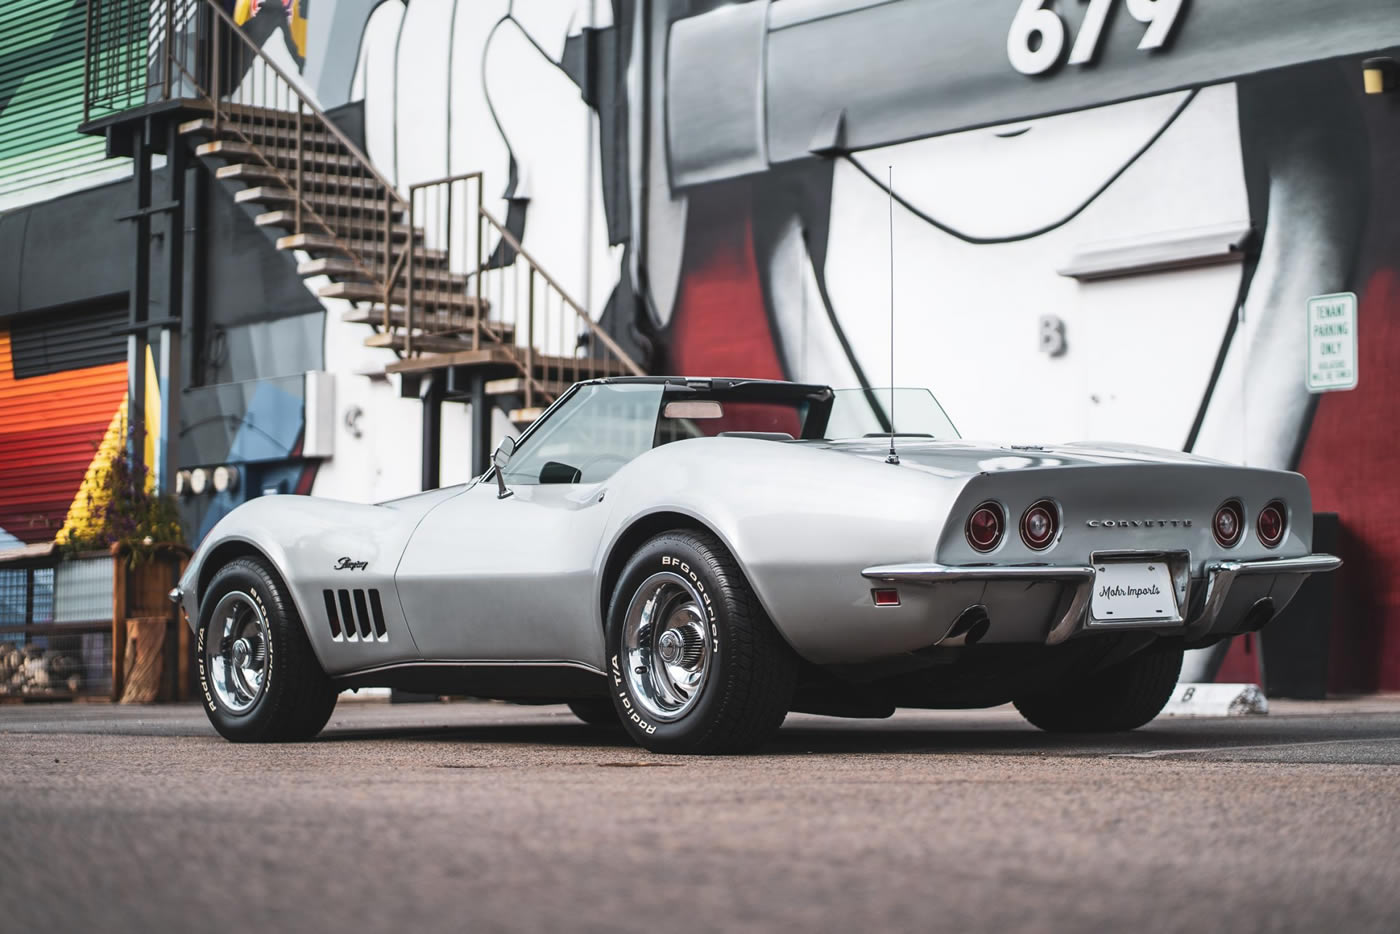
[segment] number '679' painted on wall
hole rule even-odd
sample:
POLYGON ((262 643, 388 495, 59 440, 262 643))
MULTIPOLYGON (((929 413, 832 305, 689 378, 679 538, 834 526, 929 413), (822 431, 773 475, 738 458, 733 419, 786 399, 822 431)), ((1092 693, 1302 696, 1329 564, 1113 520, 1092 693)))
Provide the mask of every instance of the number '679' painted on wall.
MULTIPOLYGON (((1014 68, 1025 75, 1040 75, 1060 64, 1069 35, 1065 22, 1053 8, 1053 0, 1023 0, 1009 30, 1007 45, 1008 58, 1014 68)), ((1148 26, 1138 46, 1139 50, 1148 51, 1162 48, 1170 36, 1184 5, 1184 0, 1122 0, 1133 18, 1148 26)), ((1068 64, 1083 65, 1092 63, 1098 54, 1105 26, 1115 0, 1087 0, 1088 7, 1069 54, 1068 64)))

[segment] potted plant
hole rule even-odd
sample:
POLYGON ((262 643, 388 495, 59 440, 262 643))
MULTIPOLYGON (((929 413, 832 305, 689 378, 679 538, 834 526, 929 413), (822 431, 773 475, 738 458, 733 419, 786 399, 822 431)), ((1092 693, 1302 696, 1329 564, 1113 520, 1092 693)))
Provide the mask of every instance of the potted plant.
POLYGON ((113 554, 113 699, 128 703, 181 699, 189 696, 189 637, 167 595, 183 571, 189 555, 173 496, 157 494, 148 467, 131 457, 132 431, 121 431, 116 436, 127 443, 104 446, 85 485, 85 497, 79 521, 71 522, 60 535, 58 546, 69 553, 105 550, 113 554))

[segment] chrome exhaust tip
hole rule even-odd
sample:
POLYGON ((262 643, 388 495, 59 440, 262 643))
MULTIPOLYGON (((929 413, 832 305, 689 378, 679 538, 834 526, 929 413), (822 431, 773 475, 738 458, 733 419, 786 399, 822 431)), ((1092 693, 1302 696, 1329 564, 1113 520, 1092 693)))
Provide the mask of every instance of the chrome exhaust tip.
POLYGON ((961 647, 975 644, 985 636, 991 626, 986 606, 978 604, 968 607, 956 619, 945 637, 936 644, 940 647, 961 647))
POLYGON ((1274 619, 1276 614, 1274 602, 1271 597, 1263 597, 1254 603, 1243 619, 1239 632, 1255 632, 1261 629, 1268 623, 1274 619))

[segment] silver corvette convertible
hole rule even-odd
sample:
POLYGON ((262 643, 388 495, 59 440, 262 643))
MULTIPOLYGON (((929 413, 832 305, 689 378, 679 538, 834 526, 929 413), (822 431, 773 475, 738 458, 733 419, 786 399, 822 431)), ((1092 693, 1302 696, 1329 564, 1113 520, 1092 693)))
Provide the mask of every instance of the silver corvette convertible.
POLYGON ((1052 731, 1117 731, 1143 726, 1161 711, 1178 677, 1183 650, 1261 628, 1283 609, 1309 574, 1337 568, 1336 557, 1311 553, 1311 502, 1306 480, 1296 473, 1231 466, 1183 454, 1106 444, 1006 445, 964 442, 926 390, 850 390, 761 380, 658 378, 604 379, 575 385, 517 440, 503 442, 488 473, 472 482, 371 506, 283 495, 254 499, 233 511, 208 534, 174 593, 196 631, 203 701, 217 731, 234 741, 305 740, 325 726, 340 691, 365 685, 530 702, 566 702, 586 723, 620 725, 639 743, 656 752, 713 753, 752 750, 775 731, 789 711, 863 717, 888 716, 896 707, 981 707, 1013 702, 1034 725, 1052 731))

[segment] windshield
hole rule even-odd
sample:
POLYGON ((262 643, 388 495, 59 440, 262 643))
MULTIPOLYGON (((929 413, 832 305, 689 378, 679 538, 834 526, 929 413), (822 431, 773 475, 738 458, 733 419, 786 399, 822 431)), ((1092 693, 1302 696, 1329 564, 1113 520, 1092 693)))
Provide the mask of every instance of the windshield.
MULTIPOLYGON (((519 485, 600 483, 649 449, 676 441, 718 436, 737 436, 772 441, 845 440, 888 436, 890 429, 891 389, 833 391, 824 386, 757 380, 715 380, 711 381, 626 381, 586 383, 575 388, 522 441, 501 472, 505 483, 519 485)), ((899 436, 956 440, 956 430, 928 389, 894 389, 893 408, 899 436)))
POLYGON ((897 435, 924 437, 942 440, 960 438, 958 432, 931 392, 922 388, 885 388, 881 389, 844 389, 835 391, 833 404, 825 435, 830 441, 886 435, 890 433, 890 411, 894 412, 895 428, 897 435), (890 400, 893 391, 893 408, 890 400))
POLYGON ((603 482, 618 469, 651 447, 664 388, 660 384, 623 383, 619 384, 592 384, 581 386, 529 436, 502 473, 507 484, 519 485, 603 482))

